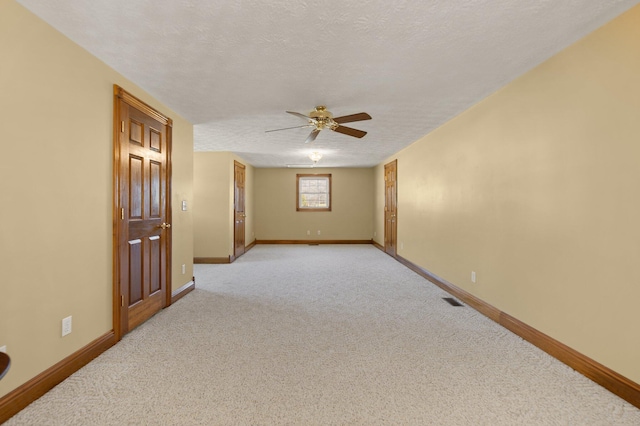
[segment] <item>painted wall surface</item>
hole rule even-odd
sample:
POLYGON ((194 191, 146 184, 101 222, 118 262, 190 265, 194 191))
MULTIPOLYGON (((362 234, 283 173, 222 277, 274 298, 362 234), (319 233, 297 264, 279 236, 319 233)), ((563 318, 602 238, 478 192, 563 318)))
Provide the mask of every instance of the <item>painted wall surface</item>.
MULTIPOLYGON (((634 8, 515 81, 393 157, 398 159, 398 244, 405 244, 398 254, 640 384, 640 309, 636 308, 640 295, 640 196, 640 6, 634 8), (470 283, 471 271, 477 271, 477 283, 470 283)), ((376 194, 383 197, 384 183, 376 172, 376 194)), ((376 230, 382 229, 382 213, 376 211, 376 230)))
POLYGON ((373 241, 384 247, 385 245, 385 239, 384 230, 385 226, 384 218, 385 196, 384 169, 384 164, 388 164, 388 161, 383 164, 380 164, 374 168, 374 188, 375 186, 374 197, 373 212, 374 224, 373 241))
POLYGON ((172 154, 172 243, 172 288, 174 292, 185 284, 190 282, 193 276, 194 241, 193 208, 193 160, 193 125, 181 119, 182 125, 176 125, 177 114, 173 114, 174 124, 172 132, 173 137, 172 154), (182 201, 186 201, 187 211, 182 211, 182 201), (185 273, 182 275, 182 265, 185 265, 185 273))
POLYGON ((310 239, 325 240, 330 239, 353 240, 368 240, 372 238, 373 215, 372 210, 374 190, 373 168, 338 168, 294 169, 256 168, 255 173, 255 210, 256 214, 255 231, 257 240, 305 240, 310 239), (309 173, 332 174, 332 212, 296 212, 296 174, 310 174, 309 173))
POLYGON ((239 157, 229 152, 197 152, 193 154, 194 162, 194 257, 224 258, 233 254, 234 234, 234 160, 246 165, 245 199, 246 203, 245 241, 248 246, 254 239, 253 188, 253 167, 249 165, 239 157))
POLYGON ((244 161, 238 160, 239 161, 246 166, 245 187, 245 211, 246 209, 245 227, 246 243, 247 245, 255 241, 255 201, 254 197, 255 191, 254 189, 255 185, 255 168, 244 161))
POLYGON ((195 152, 194 157, 194 257, 229 257, 229 242, 232 238, 229 233, 230 211, 229 189, 232 182, 229 173, 229 163, 231 159, 231 154, 227 152, 195 152))
POLYGON ((0 396, 4 395, 112 329, 112 242, 113 84, 117 84, 173 119, 173 262, 172 285, 175 290, 190 281, 192 268, 192 238, 191 211, 181 212, 177 201, 184 199, 191 203, 193 138, 192 125, 12 0, 1 0, 0 5, 0 51, 2 55, 0 71, 0 117, 2 124, 0 167, 0 193, 3 199, 0 218, 0 346, 6 345, 13 362, 9 372, 0 383, 0 396), (61 319, 73 315, 73 333, 61 338, 61 319), (188 265, 187 274, 181 275, 181 264, 188 265))

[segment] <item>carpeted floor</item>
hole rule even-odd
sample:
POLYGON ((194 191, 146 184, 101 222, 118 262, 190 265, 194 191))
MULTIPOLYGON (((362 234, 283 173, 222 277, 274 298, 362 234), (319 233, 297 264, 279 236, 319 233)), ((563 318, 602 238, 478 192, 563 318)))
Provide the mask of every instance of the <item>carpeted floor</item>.
POLYGON ((231 265, 196 265, 197 289, 138 328, 111 349, 8 421, 5 425, 348 425, 640 425, 640 411, 470 308, 452 306, 441 299, 449 295, 373 247, 368 245, 276 246, 258 245, 231 265))

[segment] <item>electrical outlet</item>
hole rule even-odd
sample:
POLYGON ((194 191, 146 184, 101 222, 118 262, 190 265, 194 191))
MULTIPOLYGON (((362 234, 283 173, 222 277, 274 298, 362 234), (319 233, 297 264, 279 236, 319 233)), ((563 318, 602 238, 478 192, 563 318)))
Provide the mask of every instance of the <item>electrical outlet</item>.
POLYGON ((184 264, 182 264, 181 270, 182 274, 185 274, 186 272, 186 265, 184 264))
POLYGON ((476 283, 476 273, 477 272, 473 271, 471 273, 471 281, 472 283, 476 283))
POLYGON ((400 244, 400 249, 403 250, 404 248, 404 244, 402 241, 400 244))
POLYGON ((7 347, 8 346, 4 345, 0 347, 0 352, 7 353, 7 347))
POLYGON ((310 233, 310 230, 307 230, 307 234, 309 237, 310 233))
POLYGON ((72 332, 72 316, 70 316, 63 319, 62 320, 62 337, 66 336, 72 332))
POLYGON ((317 235, 321 235, 321 231, 319 229, 317 232, 317 235))

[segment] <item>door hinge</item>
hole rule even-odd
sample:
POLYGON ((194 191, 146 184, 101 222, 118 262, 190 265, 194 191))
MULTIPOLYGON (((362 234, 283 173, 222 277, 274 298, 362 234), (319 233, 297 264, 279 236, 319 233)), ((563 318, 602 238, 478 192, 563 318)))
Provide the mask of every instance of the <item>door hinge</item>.
POLYGON ((126 306, 124 304, 124 295, 121 295, 121 305, 122 307, 126 306))
POLYGON ((125 217, 124 216, 125 212, 124 208, 121 208, 121 218, 123 221, 125 217))
POLYGON ((123 121, 121 121, 121 132, 123 132, 124 134, 125 130, 125 122, 123 121))

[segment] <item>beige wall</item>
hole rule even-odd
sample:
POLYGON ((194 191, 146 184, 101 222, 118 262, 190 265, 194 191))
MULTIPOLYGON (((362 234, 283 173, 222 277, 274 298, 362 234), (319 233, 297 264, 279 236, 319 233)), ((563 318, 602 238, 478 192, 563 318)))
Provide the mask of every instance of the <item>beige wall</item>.
POLYGON ((283 169, 259 168, 255 171, 255 210, 256 214, 255 231, 257 240, 298 240, 315 239, 368 240, 372 238, 373 213, 372 208, 374 191, 373 168, 338 168, 300 169, 283 169), (308 174, 306 173, 332 174, 332 212, 296 212, 296 177, 297 173, 308 174), (322 235, 316 234, 319 229, 322 235))
POLYGON ((229 194, 232 183, 229 171, 230 153, 206 152, 195 152, 194 157, 194 257, 227 257, 231 253, 229 241, 233 238, 230 234, 229 223, 231 219, 229 215, 230 202, 229 194))
MULTIPOLYGON (((398 234, 399 254, 636 382, 640 384, 640 310, 636 305, 640 298, 640 196, 640 54, 640 6, 638 6, 541 65, 393 157, 398 159, 399 200, 398 213, 398 234), (470 283, 471 271, 477 271, 477 284, 470 283)), ((376 170, 376 230, 382 230, 380 202, 384 187, 379 166, 376 170)))
POLYGON ((245 224, 245 232, 247 245, 255 241, 255 174, 255 168, 244 161, 237 160, 246 165, 245 206, 246 213, 245 224))
MULTIPOLYGON (((193 203, 194 199, 193 192, 193 125, 176 114, 167 112, 174 121, 172 132, 173 139, 172 152, 172 250, 172 290, 175 291, 185 284, 190 282, 193 276, 194 239, 193 210, 193 203), (182 201, 187 201, 187 211, 182 211, 182 201), (182 275, 182 265, 185 265, 185 273, 182 275), (180 119, 180 124, 176 123, 180 119)), ((161 111, 169 111, 165 106, 161 111)))
POLYGON ((173 138, 173 289, 179 288, 190 281, 192 274, 192 213, 180 211, 179 200, 192 201, 192 125, 13 1, 0 0, 0 51, 2 55, 0 70, 0 116, 2 120, 0 167, 0 192, 3 201, 0 218, 0 346, 6 345, 12 359, 12 368, 0 383, 0 397, 112 329, 112 229, 113 83, 117 84, 174 119, 173 138), (73 315, 73 333, 61 338, 61 318, 73 315), (187 274, 181 275, 181 264, 187 265, 187 274))
POLYGON ((194 257, 214 257, 223 258, 233 254, 234 232, 234 160, 246 165, 246 177, 245 198, 246 204, 245 241, 247 245, 254 241, 253 186, 253 167, 248 164, 241 158, 229 152, 197 152, 193 154, 194 160, 194 257))
POLYGON ((373 172, 374 176, 374 185, 373 218, 374 221, 373 226, 373 240, 380 245, 384 247, 385 244, 384 239, 384 224, 385 226, 384 218, 385 196, 384 169, 384 165, 388 163, 388 161, 375 167, 373 172))

